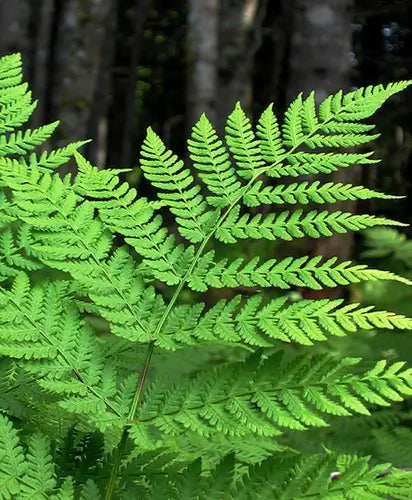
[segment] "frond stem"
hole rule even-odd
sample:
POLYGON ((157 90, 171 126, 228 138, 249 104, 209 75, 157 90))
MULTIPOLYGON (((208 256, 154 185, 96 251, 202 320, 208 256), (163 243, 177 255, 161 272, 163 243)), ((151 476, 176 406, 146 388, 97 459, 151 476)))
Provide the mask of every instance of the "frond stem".
MULTIPOLYGON (((273 163, 258 170, 244 187, 241 193, 236 198, 227 208, 216 223, 214 228, 205 236, 196 253, 190 266, 180 281, 166 309, 155 330, 153 337, 155 340, 162 328, 181 292, 187 280, 190 276, 194 269, 207 244, 213 235, 227 217, 231 211, 248 191, 259 176, 283 161, 291 154, 306 140, 318 131, 324 125, 334 117, 332 117, 322 122, 298 144, 293 147, 286 153, 282 155, 273 163)), ((149 345, 145 363, 143 367, 133 400, 129 415, 129 421, 133 420, 139 404, 151 358, 154 347, 154 340, 149 345)), ((125 427, 117 451, 105 500, 111 500, 115 485, 121 458, 127 441, 128 435, 127 427, 125 427)), ((345 110, 344 106, 341 111, 345 110)))
MULTIPOLYGON (((120 468, 121 460, 125 450, 128 438, 128 426, 124 426, 121 438, 117 448, 112 469, 105 496, 105 500, 111 500, 113 496, 116 486, 118 473, 120 468)), ((154 343, 153 341, 149 343, 148 348, 136 390, 128 416, 128 421, 133 420, 140 402, 146 379, 154 348, 154 343)))

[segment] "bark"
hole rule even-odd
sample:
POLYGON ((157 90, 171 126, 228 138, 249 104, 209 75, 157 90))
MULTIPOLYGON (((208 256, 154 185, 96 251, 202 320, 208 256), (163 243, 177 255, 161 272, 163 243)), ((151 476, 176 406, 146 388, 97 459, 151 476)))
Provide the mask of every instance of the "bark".
POLYGON ((105 168, 107 164, 108 150, 108 119, 109 109, 112 104, 112 76, 114 56, 117 21, 116 11, 117 7, 117 0, 111 0, 108 10, 108 14, 105 20, 105 36, 103 41, 102 54, 102 58, 100 56, 97 80, 90 116, 89 128, 90 132, 90 136, 93 140, 88 149, 89 158, 92 163, 100 168, 105 168))
POLYGON ((115 16, 117 24, 112 68, 111 83, 112 104, 109 111, 108 136, 108 165, 119 167, 129 167, 136 162, 137 155, 136 146, 137 129, 136 88, 138 77, 139 62, 141 58, 144 28, 149 11, 149 0, 123 0, 117 3, 115 16))
POLYGON ((136 87, 138 79, 138 69, 141 52, 144 25, 148 12, 148 0, 138 0, 137 4, 134 10, 133 17, 133 21, 132 44, 130 54, 128 78, 126 82, 126 86, 124 100, 124 127, 122 135, 120 162, 122 166, 131 166, 136 155, 135 137, 136 135, 136 112, 135 99, 136 87))
POLYGON ((331 93, 343 88, 348 89, 351 69, 352 30, 351 25, 353 14, 353 0, 294 0, 292 16, 292 31, 290 49, 288 87, 288 95, 289 101, 301 91, 308 92, 315 89, 317 102, 321 101, 331 93))
POLYGON ((55 4, 54 0, 42 0, 35 5, 32 12, 32 23, 35 28, 32 38, 32 43, 34 48, 33 61, 33 70, 32 83, 33 93, 38 102, 37 107, 32 120, 32 126, 37 127, 47 122, 48 89, 50 76, 51 43, 54 15, 55 17, 55 4))
POLYGON ((188 76, 187 103, 187 118, 188 130, 197 121, 202 112, 206 113, 211 121, 215 123, 216 113, 217 79, 218 45, 218 24, 219 4, 218 0, 189 0, 188 34, 187 53, 189 71, 188 76))
POLYGON ((107 17, 110 12, 111 0, 68 0, 59 3, 58 16, 56 20, 58 30, 56 34, 53 65, 52 109, 53 119, 59 118, 61 123, 59 129, 58 146, 62 145, 72 141, 80 140, 88 137, 90 132, 91 112, 98 82, 100 62, 106 55, 103 51, 105 39, 107 35, 107 17))
POLYGON ((26 53, 29 47, 30 42, 29 38, 30 20, 30 0, 22 0, 18 2, 5 2, 4 0, 0 2, 0 46, 2 54, 0 55, 6 55, 15 52, 21 52, 26 53))
POLYGON ((23 0, 16 2, 9 2, 2 0, 0 4, 0 54, 1 56, 17 52, 22 52, 23 56, 23 62, 27 68, 30 58, 30 26, 31 4, 30 0, 23 0))
MULTIPOLYGON (((289 103, 301 91, 308 92, 314 89, 316 93, 316 99, 318 103, 329 95, 340 89, 348 90, 352 65, 351 56, 351 46, 352 35, 351 24, 353 12, 353 0, 295 0, 292 12, 292 32, 290 44, 289 69, 287 93, 289 103)), ((352 256, 354 239, 352 232, 312 241, 311 254, 328 257, 337 256, 344 261, 352 256)), ((333 176, 328 176, 328 181, 356 183, 360 173, 355 167, 350 169, 342 169, 333 176)), ((349 210, 354 209, 354 203, 342 202, 324 208, 331 210, 349 210)), ((341 294, 341 290, 330 291, 329 296, 341 294)))
POLYGON ((244 110, 251 111, 252 101, 252 75, 254 55, 259 47, 261 39, 260 30, 266 7, 266 1, 250 0, 225 0, 221 2, 219 21, 219 64, 217 102, 217 127, 222 132, 227 115, 233 110, 236 101, 240 101, 244 110))

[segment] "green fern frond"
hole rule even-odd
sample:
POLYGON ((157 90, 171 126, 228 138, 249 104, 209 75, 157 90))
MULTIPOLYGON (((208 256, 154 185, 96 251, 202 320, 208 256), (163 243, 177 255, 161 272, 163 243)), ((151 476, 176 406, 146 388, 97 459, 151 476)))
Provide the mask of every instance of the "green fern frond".
POLYGON ((29 248, 32 242, 29 226, 21 225, 16 235, 11 229, 6 229, 0 233, 0 282, 10 276, 15 276, 19 271, 24 270, 29 271, 41 268, 43 266, 28 255, 25 255, 25 249, 29 248))
POLYGON ((56 479, 54 471, 54 467, 50 453, 51 442, 46 437, 36 432, 30 439, 28 451, 26 455, 27 467, 26 475, 19 494, 21 498, 47 498, 49 492, 55 488, 56 484, 56 479))
POLYGON ((38 385, 45 390, 61 397, 60 406, 73 413, 82 413, 89 418, 103 422, 116 420, 121 414, 113 400, 117 392, 115 371, 104 361, 102 349, 90 328, 86 327, 71 304, 67 283, 58 283, 31 288, 28 279, 23 273, 16 278, 11 291, 0 291, 0 302, 2 306, 0 334, 0 354, 19 360, 27 372, 36 377, 38 385))
POLYGON ((47 125, 43 126, 33 130, 26 130, 24 133, 20 131, 16 133, 12 133, 7 137, 3 135, 0 136, 0 155, 7 155, 16 154, 23 155, 32 150, 37 146, 42 144, 49 139, 55 130, 59 123, 57 121, 47 125))
POLYGON ((264 165, 264 161, 261 155, 259 144, 252 130, 251 122, 242 109, 238 101, 233 112, 228 116, 226 127, 226 142, 237 164, 237 173, 242 177, 249 178, 254 177, 259 170, 264 165))
POLYGON ((47 437, 37 432, 29 436, 27 451, 20 440, 16 430, 8 419, 0 413, 0 498, 5 499, 13 498, 30 499, 72 500, 79 499, 88 500, 92 499, 101 500, 101 495, 99 489, 95 482, 89 478, 84 484, 75 484, 72 477, 68 476, 58 477, 57 473, 58 469, 53 461, 52 452, 52 444, 47 437), (75 489, 80 490, 80 496, 76 493, 75 489))
POLYGON ((239 478, 236 474, 237 461, 229 454, 212 470, 202 471, 202 463, 200 459, 193 462, 179 473, 173 471, 153 477, 146 477, 146 482, 141 481, 138 497, 143 499, 162 498, 166 494, 171 499, 194 498, 204 500, 211 498, 220 498, 248 500, 254 498, 287 500, 306 499, 365 499, 384 500, 388 497, 399 500, 406 500, 411 483, 410 473, 395 468, 389 463, 370 466, 370 457, 361 458, 351 455, 313 455, 305 456, 288 454, 276 455, 252 467, 239 478))
POLYGON ((22 66, 21 55, 18 53, 14 53, 16 54, 7 55, 0 58, 0 89, 8 89, 16 86, 20 84, 23 78, 22 73, 22 66))
POLYGON ((187 345, 195 344, 198 340, 209 342, 242 343, 259 347, 271 347, 274 340, 310 345, 316 342, 327 340, 328 336, 341 336, 361 330, 382 329, 412 329, 412 319, 390 312, 374 310, 373 306, 362 307, 356 303, 345 305, 341 299, 331 300, 326 299, 314 300, 304 300, 289 304, 285 296, 272 300, 263 307, 263 295, 257 294, 250 297, 242 305, 242 296, 238 295, 229 301, 223 299, 203 314, 204 305, 200 303, 193 306, 182 305, 175 308, 164 325, 161 334, 155 343, 161 347, 174 350, 187 345))
POLYGON ((56 150, 48 151, 44 151, 39 157, 34 153, 31 154, 28 161, 30 168, 36 167, 41 168, 51 169, 55 169, 66 163, 73 157, 75 152, 84 145, 90 141, 78 141, 56 150))
POLYGON ((259 140, 259 146, 264 160, 269 163, 275 163, 279 157, 283 157, 286 152, 283 145, 280 131, 276 116, 272 110, 273 105, 271 103, 262 114, 259 119, 257 126, 257 136, 259 140))
POLYGON ((350 368, 359 364, 359 359, 347 358, 339 361, 327 356, 312 357, 306 355, 288 362, 279 353, 266 359, 250 358, 245 366, 241 363, 228 364, 212 372, 202 373, 192 381, 179 383, 179 390, 166 384, 155 384, 149 394, 148 400, 139 412, 135 427, 151 424, 167 434, 181 434, 186 428, 205 436, 218 432, 233 436, 254 433, 258 435, 277 436, 283 428, 299 430, 327 425, 324 415, 348 416, 354 413, 368 414, 367 404, 388 406, 390 401, 399 401, 412 394, 410 368, 401 372, 404 362, 387 366, 385 361, 378 362, 374 368, 364 373, 351 372, 350 368))
POLYGON ((412 480, 410 473, 392 467, 388 463, 375 466, 369 466, 369 457, 361 458, 347 455, 337 456, 314 455, 305 457, 293 456, 271 458, 252 468, 236 486, 232 498, 243 499, 250 498, 249 491, 260 498, 275 498, 281 500, 289 500, 310 498, 325 499, 344 499, 348 498, 384 500, 389 497, 400 500, 407 500, 412 480))
POLYGON ((189 169, 183 167, 183 162, 176 157, 171 151, 167 150, 160 138, 149 127, 141 152, 141 167, 146 177, 154 187, 159 188, 159 198, 165 202, 170 208, 171 213, 176 216, 176 221, 179 225, 179 231, 185 238, 192 242, 198 242, 203 240, 207 234, 207 229, 204 225, 209 223, 210 214, 206 212, 207 206, 200 192, 200 186, 194 185, 194 179, 189 169))
POLYGON ((258 180, 243 198, 244 204, 250 207, 256 207, 265 204, 305 204, 312 202, 321 204, 349 200, 363 200, 375 198, 384 199, 399 199, 403 197, 390 195, 374 191, 363 186, 357 185, 337 183, 331 183, 320 184, 319 180, 311 183, 306 181, 299 183, 292 183, 287 185, 281 184, 274 186, 264 186, 262 182, 258 180))
MULTIPOLYGON (((390 97, 411 85, 411 81, 404 81, 388 85, 362 88, 345 95, 340 92, 327 98, 320 105, 318 115, 316 113, 313 93, 305 100, 300 94, 290 105, 285 114, 285 118, 282 128, 282 143, 285 149, 279 150, 279 133, 276 128, 267 127, 260 127, 260 142, 265 144, 264 150, 269 162, 275 159, 272 166, 265 170, 269 176, 292 175, 299 175, 307 173, 329 172, 336 169, 333 159, 334 153, 316 153, 315 157, 321 165, 319 170, 316 165, 305 167, 300 165, 308 153, 295 151, 303 145, 311 149, 322 147, 345 147, 363 144, 375 139, 378 135, 363 133, 370 130, 372 126, 356 123, 369 117, 390 97)), ((270 116, 271 111, 269 107, 262 116, 260 122, 274 121, 270 116)), ((368 162, 368 155, 359 155, 355 161, 368 162)), ((337 162, 345 159, 340 157, 337 162)), ((304 163, 314 163, 312 160, 304 163)), ((308 157, 314 159, 313 154, 308 157)))
POLYGON ((206 185, 209 191, 215 195, 207 197, 208 203, 219 208, 222 208, 237 200, 239 190, 242 186, 230 161, 229 156, 222 142, 218 136, 204 113, 199 120, 194 126, 192 132, 192 137, 188 141, 188 149, 195 168, 200 172, 199 176, 206 185))
POLYGON ((349 231, 358 231, 370 227, 381 225, 395 225, 399 226, 406 225, 395 221, 370 215, 355 215, 351 213, 338 211, 334 212, 323 211, 319 212, 315 210, 306 213, 299 209, 291 213, 287 211, 276 213, 271 213, 265 216, 259 214, 252 216, 248 214, 240 215, 240 208, 233 210, 215 233, 216 239, 225 243, 236 243, 238 239, 266 239, 271 240, 280 239, 288 241, 306 236, 313 238, 328 237, 336 233, 345 233, 349 231))
POLYGON ((193 247, 184 248, 183 244, 177 244, 174 236, 170 234, 163 226, 161 215, 155 212, 157 205, 144 198, 137 198, 136 190, 125 183, 121 183, 115 171, 107 170, 103 171, 91 166, 81 155, 75 154, 80 169, 74 187, 81 194, 97 200, 96 205, 99 210, 99 216, 111 231, 125 237, 125 241, 134 248, 137 253, 143 257, 142 263, 152 272, 154 277, 170 285, 176 284, 185 273, 194 255, 193 247))
POLYGON ((380 162, 370 158, 373 153, 311 153, 298 151, 291 155, 286 156, 287 163, 278 162, 267 170, 268 177, 279 178, 285 176, 297 177, 301 175, 318 174, 328 174, 338 170, 340 168, 347 168, 353 165, 372 164, 380 162))
POLYGON ((260 264, 260 258, 256 257, 246 263, 242 257, 229 262, 226 258, 214 263, 214 252, 208 252, 200 259, 190 278, 189 283, 190 288, 197 291, 206 291, 209 287, 220 288, 224 287, 235 288, 240 286, 253 287, 277 287, 283 289, 289 289, 293 286, 304 287, 311 289, 318 290, 324 286, 333 287, 355 283, 365 280, 395 280, 410 285, 410 281, 387 271, 383 271, 369 268, 365 265, 354 264, 350 261, 336 263, 337 259, 333 258, 323 261, 321 256, 311 257, 306 256, 295 259, 288 257, 282 260, 270 259, 260 264))
POLYGON ((15 91, 8 93, 8 97, 7 101, 1 103, 0 120, 0 134, 12 131, 16 128, 21 126, 28 121, 35 109, 38 102, 32 102, 31 92, 23 92, 27 87, 19 88, 15 91))
MULTIPOLYGON (((95 217, 93 203, 89 201, 82 201, 67 181, 68 177, 62 180, 57 174, 52 175, 34 168, 29 172, 25 166, 13 160, 3 160, 4 167, 0 174, 0 178, 13 189, 15 205, 18 209, 20 219, 36 229, 36 234, 32 233, 34 242, 30 247, 31 253, 40 260, 50 266, 70 273, 81 286, 81 290, 93 300, 99 314, 112 323, 112 331, 129 339, 147 341, 151 338, 151 333, 146 328, 142 311, 146 310, 149 314, 150 307, 159 306, 158 315, 162 310, 161 297, 155 294, 152 288, 146 289, 136 266, 131 259, 126 249, 118 249, 114 254, 109 255, 113 238, 99 219, 95 217)), ((152 322, 158 317, 153 315, 152 322)))
POLYGON ((2 498, 10 498, 17 495, 20 490, 20 482, 27 470, 23 449, 19 443, 19 439, 16 431, 6 417, 0 414, 0 494, 2 498))

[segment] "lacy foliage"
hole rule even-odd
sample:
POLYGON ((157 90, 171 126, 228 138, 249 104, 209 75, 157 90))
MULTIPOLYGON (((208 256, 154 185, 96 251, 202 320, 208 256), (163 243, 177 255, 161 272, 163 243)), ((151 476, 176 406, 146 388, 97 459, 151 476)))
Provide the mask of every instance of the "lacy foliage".
MULTIPOLYGON (((412 81, 359 89, 348 94, 336 93, 316 107, 314 93, 291 102, 280 125, 270 105, 257 121, 256 130, 238 103, 228 119, 223 141, 204 114, 194 126, 187 145, 193 168, 184 164, 150 127, 142 147, 139 167, 158 195, 154 201, 142 196, 124 180, 124 170, 98 170, 76 151, 84 142, 37 155, 35 149, 49 139, 58 123, 22 130, 37 105, 22 80, 20 55, 10 55, 0 60, 0 498, 110 499, 115 491, 118 498, 335 498, 409 499, 412 475, 388 464, 370 466, 370 459, 327 451, 308 454, 297 444, 296 435, 314 433, 344 421, 377 414, 377 409, 401 402, 412 393, 412 372, 402 361, 365 363, 358 357, 338 356, 314 345, 334 338, 377 329, 403 330, 412 328, 412 319, 399 314, 340 300, 319 299, 294 301, 283 291, 305 288, 316 290, 368 281, 397 281, 401 287, 412 283, 405 277, 356 263, 310 255, 297 258, 245 257, 239 240, 289 241, 304 237, 317 238, 369 228, 402 224, 381 217, 323 209, 336 201, 394 197, 361 186, 329 182, 288 181, 287 177, 328 173, 357 164, 375 163, 370 153, 347 153, 341 149, 365 144, 376 138, 372 125, 363 123, 390 97, 405 89, 412 81), (55 169, 75 158, 77 173, 61 176, 55 169), (177 231, 170 230, 163 220, 168 211, 174 219, 177 231), (148 388, 144 384, 151 359, 154 370, 149 370, 148 388)), ((387 428, 375 427, 381 443, 389 441, 387 428)), ((405 430, 393 430, 394 443, 404 439, 405 430)))

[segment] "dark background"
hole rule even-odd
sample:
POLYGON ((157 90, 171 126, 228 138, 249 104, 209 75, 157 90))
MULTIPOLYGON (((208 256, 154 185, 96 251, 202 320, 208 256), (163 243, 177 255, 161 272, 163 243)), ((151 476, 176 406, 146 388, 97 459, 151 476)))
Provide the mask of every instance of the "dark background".
MULTIPOLYGON (((94 139, 83 151, 99 168, 137 166, 139 148, 147 126, 152 125, 169 146, 184 156, 184 144, 190 127, 203 110, 222 132, 225 118, 238 99, 253 118, 273 101, 278 114, 282 114, 288 102, 300 91, 316 90, 318 100, 337 90, 410 78, 412 74, 412 0, 385 1, 349 0, 174 0, 0 0, 0 54, 22 51, 26 76, 39 103, 32 126, 59 119, 61 124, 53 147, 86 138, 94 139)), ((388 103, 375 119, 382 136, 373 146, 383 163, 366 168, 355 167, 335 175, 334 181, 358 183, 393 194, 404 195, 409 199, 393 202, 373 201, 349 208, 356 211, 368 211, 411 223, 412 178, 410 162, 412 147, 412 91, 408 90, 388 103)), ((356 248, 352 235, 306 243, 311 253, 336 254, 343 258, 353 257, 356 248)), ((149 187, 140 179, 138 167, 129 179, 146 195, 149 187)))

